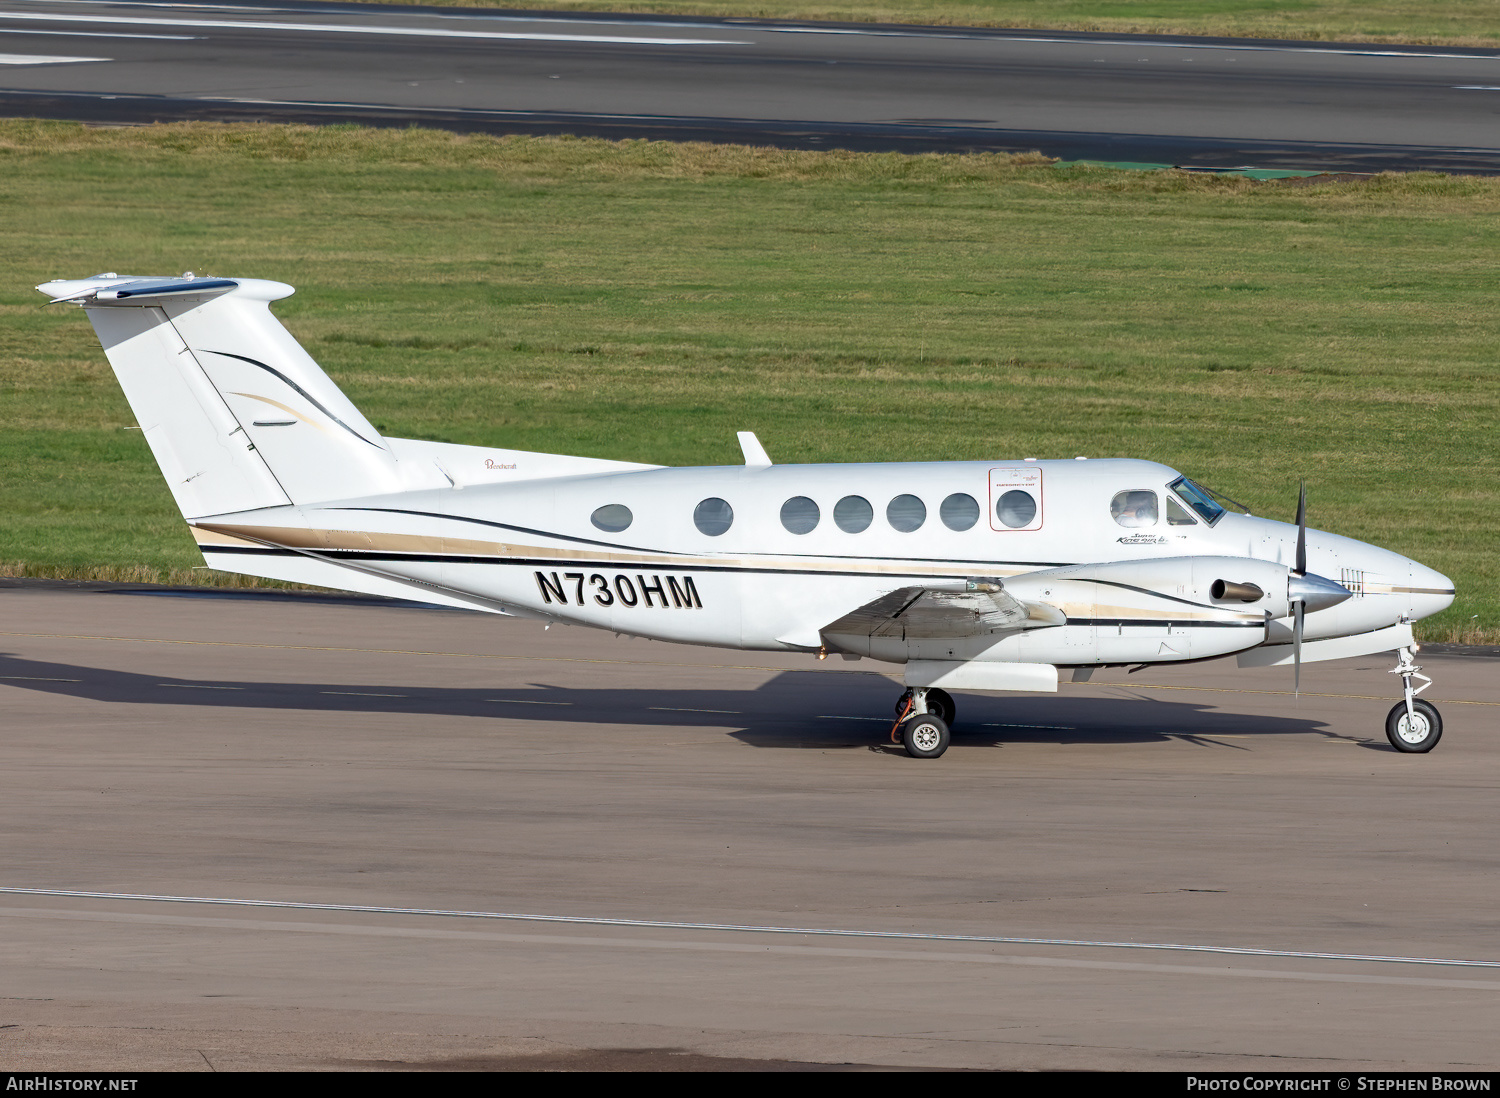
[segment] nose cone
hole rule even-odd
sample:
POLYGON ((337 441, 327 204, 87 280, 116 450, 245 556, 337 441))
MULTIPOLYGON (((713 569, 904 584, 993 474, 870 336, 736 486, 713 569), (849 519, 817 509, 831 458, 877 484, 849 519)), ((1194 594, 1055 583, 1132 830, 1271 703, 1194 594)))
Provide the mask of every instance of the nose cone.
POLYGON ((1441 612, 1453 603, 1455 591, 1453 581, 1444 575, 1415 561, 1408 561, 1408 581, 1405 592, 1409 600, 1409 614, 1414 621, 1441 612))
POLYGON ((1337 582, 1310 573, 1300 576, 1293 574, 1288 579, 1288 599, 1293 602, 1300 601, 1304 603, 1307 612, 1313 612, 1334 606, 1352 597, 1352 592, 1337 582))

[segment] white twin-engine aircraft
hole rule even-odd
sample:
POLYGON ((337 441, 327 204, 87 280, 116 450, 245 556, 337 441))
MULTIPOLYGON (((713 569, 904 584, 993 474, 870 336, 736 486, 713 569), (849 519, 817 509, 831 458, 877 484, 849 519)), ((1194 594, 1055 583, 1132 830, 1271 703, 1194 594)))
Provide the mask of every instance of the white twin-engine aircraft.
POLYGON ((679 468, 382 437, 268 310, 293 287, 265 280, 101 275, 38 286, 51 299, 85 307, 163 474, 209 565, 227 571, 573 624, 690 644, 872 658, 904 665, 906 686, 893 734, 913 757, 935 758, 945 751, 955 710, 950 691, 1056 691, 1061 668, 1082 682, 1098 667, 1185 662, 1237 655, 1241 667, 1300 663, 1397 650, 1405 695, 1388 717, 1387 734, 1398 751, 1427 752, 1442 734, 1438 711, 1420 699, 1411 623, 1448 607, 1455 591, 1449 578, 1385 549, 1307 528, 1302 501, 1295 526, 1228 510, 1207 490, 1165 465, 1135 460, 994 461, 775 466, 753 434, 742 432, 743 466, 679 468))

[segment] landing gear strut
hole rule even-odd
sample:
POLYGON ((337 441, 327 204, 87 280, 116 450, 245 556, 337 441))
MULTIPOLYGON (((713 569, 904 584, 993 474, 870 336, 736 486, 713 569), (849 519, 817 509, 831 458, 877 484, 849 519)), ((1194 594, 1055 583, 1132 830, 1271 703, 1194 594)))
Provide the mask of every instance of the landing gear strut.
MULTIPOLYGON (((922 691, 925 695, 925 712, 940 718, 951 727, 956 719, 956 703, 949 693, 939 688, 926 688, 922 691)), ((897 701, 895 709, 898 722, 912 703, 915 690, 909 688, 897 701)), ((918 709, 911 709, 913 713, 923 711, 918 709)))
POLYGON ((941 689, 917 687, 907 690, 897 702, 895 723, 891 733, 892 741, 901 743, 909 756, 916 758, 938 758, 946 751, 950 740, 949 724, 956 710, 952 697, 941 689))
POLYGON ((1389 673, 1401 675, 1405 698, 1391 709, 1386 721, 1386 730, 1389 741, 1396 750, 1405 753, 1425 753, 1437 745, 1442 733, 1442 720, 1437 708, 1430 703, 1416 697, 1431 685, 1432 680, 1421 673, 1420 666, 1415 664, 1412 649, 1404 647, 1399 649, 1397 666, 1389 673), (1413 678, 1423 680, 1423 686, 1413 688, 1413 678))

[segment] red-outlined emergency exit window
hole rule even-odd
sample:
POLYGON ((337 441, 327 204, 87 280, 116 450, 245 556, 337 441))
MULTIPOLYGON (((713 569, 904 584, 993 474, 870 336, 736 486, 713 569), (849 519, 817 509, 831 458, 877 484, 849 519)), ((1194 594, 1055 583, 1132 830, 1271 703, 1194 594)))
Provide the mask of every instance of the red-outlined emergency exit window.
POLYGON ((994 467, 989 474, 989 515, 992 529, 999 532, 1019 532, 1040 530, 1043 524, 1042 469, 1035 467, 994 467))

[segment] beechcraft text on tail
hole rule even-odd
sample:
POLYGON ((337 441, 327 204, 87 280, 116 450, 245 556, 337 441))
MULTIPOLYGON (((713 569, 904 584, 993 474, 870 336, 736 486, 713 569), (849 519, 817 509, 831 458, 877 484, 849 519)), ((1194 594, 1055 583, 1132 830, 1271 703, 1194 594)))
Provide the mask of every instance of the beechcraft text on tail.
POLYGON ((1251 516, 1175 470, 1150 461, 997 459, 938 463, 775 465, 754 435, 742 432, 743 465, 681 468, 385 437, 362 415, 269 311, 293 287, 263 279, 100 275, 38 286, 50 299, 84 307, 207 565, 226 571, 586 626, 686 644, 870 658, 904 666, 905 685, 892 735, 915 757, 937 757, 946 749, 956 708, 950 691, 1056 691, 1061 669, 1082 681, 1096 668, 1236 657, 1242 666, 1292 664, 1395 651, 1406 696, 1388 714, 1387 735, 1399 751, 1429 751, 1442 732, 1438 710, 1420 698, 1411 623, 1448 607, 1454 594, 1450 579, 1395 552, 1305 526, 1305 494, 1295 524, 1251 516))

